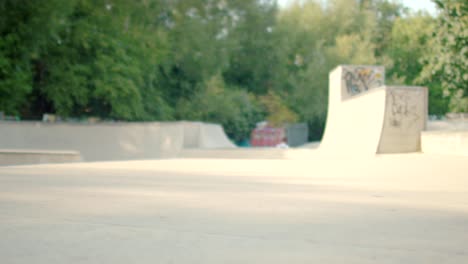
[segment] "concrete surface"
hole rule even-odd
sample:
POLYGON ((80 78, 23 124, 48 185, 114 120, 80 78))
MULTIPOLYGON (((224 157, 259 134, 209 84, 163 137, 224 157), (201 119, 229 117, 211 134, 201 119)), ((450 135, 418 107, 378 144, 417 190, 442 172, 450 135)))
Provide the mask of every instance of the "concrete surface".
POLYGON ((243 160, 197 159, 44 165, 0 168, 0 259, 4 264, 25 263, 49 264, 54 263, 197 263, 209 264, 230 263, 415 263, 468 263, 468 157, 408 154, 367 157, 329 157, 314 155, 305 160, 243 160))
POLYGON ((271 148, 236 148, 234 149, 185 149, 180 152, 179 158, 183 158, 204 159, 208 158, 215 159, 285 159, 288 151, 287 149, 271 148))
POLYGON ((325 152, 334 153, 357 153, 373 155, 377 153, 398 153, 417 152, 421 151, 420 140, 420 133, 425 128, 427 112, 427 89, 423 87, 384 86, 384 68, 375 66, 359 66, 343 65, 338 67, 330 73, 329 100, 327 122, 320 149, 325 152))
POLYGON ((311 143, 302 147, 296 148, 267 148, 269 147, 261 148, 245 148, 223 149, 185 149, 181 151, 179 158, 204 159, 210 158, 213 159, 257 159, 261 160, 266 159, 306 159, 317 156, 318 152, 312 151, 318 149, 318 143, 311 143))
POLYGON ((32 150, 28 150, 24 149, 20 150, 16 149, 8 150, 10 149, 0 149, 0 166, 11 165, 35 164, 56 163, 63 163, 78 162, 82 160, 79 152, 73 151, 54 151, 32 150))

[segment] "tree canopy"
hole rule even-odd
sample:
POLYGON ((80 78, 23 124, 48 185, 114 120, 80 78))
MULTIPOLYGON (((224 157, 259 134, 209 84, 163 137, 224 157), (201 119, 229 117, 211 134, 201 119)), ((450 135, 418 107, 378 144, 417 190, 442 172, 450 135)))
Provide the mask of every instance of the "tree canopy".
POLYGON ((450 97, 451 110, 458 112, 468 112, 468 2, 463 0, 434 0, 440 11, 439 15, 436 21, 437 26, 434 30, 430 45, 432 47, 430 55, 426 56, 427 62, 422 73, 422 79, 428 81, 440 80, 445 93, 450 97))

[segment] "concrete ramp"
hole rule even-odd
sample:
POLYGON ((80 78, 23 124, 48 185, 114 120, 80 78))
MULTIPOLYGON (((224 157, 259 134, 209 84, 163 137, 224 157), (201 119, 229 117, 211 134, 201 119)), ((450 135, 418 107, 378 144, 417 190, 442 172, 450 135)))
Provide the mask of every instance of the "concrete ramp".
POLYGON ((226 135, 222 126, 218 124, 213 124, 197 122, 183 122, 184 133, 183 148, 186 149, 228 149, 237 147, 229 139, 226 135))
POLYGON ((384 68, 376 66, 339 66, 330 73, 329 101, 327 123, 323 139, 320 146, 320 151, 336 154, 344 153, 353 154, 403 153, 420 151, 421 147, 420 139, 421 131, 425 128, 427 112, 427 89, 423 87, 384 86, 384 68))
POLYGON ((199 147, 203 149, 222 148, 234 148, 236 147, 227 137, 224 131, 223 127, 217 124, 204 124, 200 129, 199 147))

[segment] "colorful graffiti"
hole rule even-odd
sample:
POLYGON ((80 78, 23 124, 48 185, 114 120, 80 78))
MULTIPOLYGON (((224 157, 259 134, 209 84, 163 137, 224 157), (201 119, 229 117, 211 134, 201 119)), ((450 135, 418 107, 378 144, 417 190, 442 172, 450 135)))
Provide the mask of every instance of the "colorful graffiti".
POLYGON ((343 67, 343 81, 347 92, 349 96, 352 96, 368 90, 374 88, 382 86, 384 83, 384 76, 383 69, 379 67, 343 67))

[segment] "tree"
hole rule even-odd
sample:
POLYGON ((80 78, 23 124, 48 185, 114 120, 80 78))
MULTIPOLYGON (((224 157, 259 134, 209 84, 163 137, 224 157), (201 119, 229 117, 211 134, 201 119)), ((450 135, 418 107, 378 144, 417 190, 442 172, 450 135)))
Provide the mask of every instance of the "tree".
POLYGON ((445 94, 450 96, 451 103, 450 107, 453 112, 468 112, 468 75, 467 71, 468 67, 468 2, 464 0, 434 0, 440 12, 438 18, 436 28, 433 35, 434 39, 431 45, 434 48, 431 53, 427 58, 427 64, 422 73, 422 80, 432 81, 436 79, 440 80, 444 89, 445 94))
POLYGON ((277 71, 280 66, 276 51, 278 50, 277 43, 276 14, 277 8, 274 1, 239 0, 233 2, 233 8, 235 16, 235 27, 231 30, 228 38, 233 46, 230 54, 229 67, 223 72, 223 76, 227 82, 235 86, 245 87, 249 92, 257 94, 266 94, 270 89, 274 89, 277 71))
POLYGON ((0 106, 0 111, 4 111, 11 114, 20 114, 23 105, 27 103, 28 96, 33 89, 33 82, 40 81, 43 73, 39 56, 46 47, 48 42, 56 40, 57 32, 63 27, 59 22, 68 11, 71 5, 70 3, 57 0, 39 1, 15 0, 2 0, 0 4, 0 106))
POLYGON ((424 81, 419 78, 425 64, 423 57, 430 56, 431 48, 432 33, 435 29, 436 25, 436 19, 428 14, 422 13, 417 13, 405 17, 397 18, 394 23, 391 35, 390 41, 384 55, 388 57, 392 62, 392 67, 387 68, 387 83, 401 85, 405 84, 410 85, 421 85, 429 88, 429 113, 436 115, 443 115, 447 112, 448 106, 448 100, 442 96, 442 87, 440 82, 436 79, 430 81, 426 80, 424 81))
POLYGON ((53 40, 48 42, 46 46, 38 56, 38 60, 42 66, 43 77, 33 83, 33 94, 43 95, 30 101, 48 101, 51 106, 47 109, 38 109, 51 111, 63 116, 96 116, 124 120, 147 120, 166 117, 164 111, 156 111, 147 101, 151 99, 165 106, 155 85, 156 64, 162 56, 161 48, 164 43, 157 38, 162 36, 152 21, 141 19, 140 15, 145 12, 158 12, 153 1, 151 5, 146 1, 114 1, 110 3, 103 1, 75 0, 66 16, 59 22, 62 26, 53 40))
POLYGON ((324 6, 318 1, 299 1, 295 2, 279 14, 279 29, 282 33, 281 52, 283 59, 283 66, 286 70, 278 86, 284 88, 276 93, 283 96, 288 107, 298 114, 300 121, 309 123, 310 139, 317 140, 321 138, 325 124, 327 110, 328 78, 329 72, 339 64, 372 64, 376 62, 375 53, 375 45, 372 41, 372 34, 375 21, 374 16, 357 1, 333 0, 324 6))
POLYGON ((264 118, 264 111, 257 101, 254 95, 243 89, 236 87, 227 87, 220 74, 218 74, 209 79, 203 84, 205 88, 202 92, 195 94, 192 98, 180 100, 176 108, 178 116, 182 117, 187 120, 203 121, 219 123, 223 125, 225 131, 230 138, 237 142, 239 142, 249 137, 252 130, 255 126, 256 122, 264 118))

